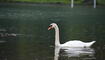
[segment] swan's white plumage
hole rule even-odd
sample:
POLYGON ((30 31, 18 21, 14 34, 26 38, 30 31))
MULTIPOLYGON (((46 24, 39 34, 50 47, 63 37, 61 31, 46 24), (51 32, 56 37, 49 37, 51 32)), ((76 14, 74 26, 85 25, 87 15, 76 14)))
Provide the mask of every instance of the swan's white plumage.
POLYGON ((80 47, 85 45, 85 43, 80 41, 74 40, 75 41, 70 41, 66 42, 63 44, 62 45, 62 46, 66 46, 75 47, 80 47))
POLYGON ((84 42, 77 40, 72 40, 74 41, 70 41, 63 43, 65 44, 61 44, 61 47, 90 47, 95 41, 90 42, 86 43, 88 42, 84 42))
POLYGON ((71 47, 89 47, 94 43, 97 41, 87 42, 83 42, 79 40, 75 40, 66 42, 64 44, 60 44, 59 39, 59 29, 56 23, 53 23, 49 25, 51 26, 47 29, 49 29, 54 28, 55 30, 55 46, 59 46, 63 48, 68 47, 68 48, 71 47))

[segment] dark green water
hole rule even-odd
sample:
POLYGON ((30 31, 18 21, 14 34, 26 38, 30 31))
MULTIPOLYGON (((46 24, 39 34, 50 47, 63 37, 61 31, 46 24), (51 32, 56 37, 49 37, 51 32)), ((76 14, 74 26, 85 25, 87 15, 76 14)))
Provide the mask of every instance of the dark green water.
POLYGON ((81 59, 84 57, 66 57, 61 54, 61 55, 59 58, 59 60, 104 60, 105 58, 105 21, 105 8, 103 7, 99 7, 95 9, 90 7, 76 7, 72 9, 71 10, 70 6, 59 6, 35 5, 27 5, 9 4, 11 5, 5 4, 0 4, 0 29, 3 30, 3 29, 8 31, 2 32, 4 31, 0 31, 1 35, 3 32, 4 34, 7 33, 9 34, 13 33, 17 35, 14 37, 0 37, 0 41, 5 41, 0 43, 0 60, 54 60, 54 47, 50 47, 53 46, 54 46, 54 30, 50 31, 47 30, 48 27, 50 23, 54 22, 58 24, 60 29, 60 37, 61 43, 74 39, 78 39, 85 42, 94 40, 97 42, 91 47, 95 50, 94 57, 96 59, 81 59))

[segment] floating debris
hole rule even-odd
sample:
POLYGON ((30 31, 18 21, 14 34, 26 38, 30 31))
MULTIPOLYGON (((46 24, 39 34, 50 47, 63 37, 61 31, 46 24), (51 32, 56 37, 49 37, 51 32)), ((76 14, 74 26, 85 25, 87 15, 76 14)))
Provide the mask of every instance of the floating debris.
POLYGON ((7 41, 0 41, 0 43, 5 43, 7 41))
POLYGON ((13 33, 8 34, 10 33, 0 33, 0 37, 16 37, 17 35, 13 33))
POLYGON ((6 32, 8 30, 4 29, 0 29, 0 32, 6 32))

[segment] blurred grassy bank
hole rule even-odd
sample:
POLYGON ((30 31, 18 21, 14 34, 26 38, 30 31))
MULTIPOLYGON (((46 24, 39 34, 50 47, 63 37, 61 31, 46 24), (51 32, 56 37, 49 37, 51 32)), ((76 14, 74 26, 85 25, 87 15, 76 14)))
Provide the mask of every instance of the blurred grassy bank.
MULTIPOLYGON (((0 2, 15 2, 13 3, 17 2, 21 2, 24 3, 22 2, 31 3, 50 3, 63 4, 70 4, 71 2, 71 0, 0 0, 0 2)), ((85 4, 83 3, 88 4, 93 4, 93 1, 95 0, 74 0, 74 3, 77 4, 85 4)), ((97 2, 97 4, 101 5, 105 5, 105 0, 96 0, 97 2)))

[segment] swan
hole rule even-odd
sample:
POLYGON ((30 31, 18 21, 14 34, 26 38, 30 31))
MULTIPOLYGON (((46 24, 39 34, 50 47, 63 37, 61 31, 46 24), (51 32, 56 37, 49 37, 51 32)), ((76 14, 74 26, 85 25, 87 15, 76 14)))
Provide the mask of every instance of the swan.
POLYGON ((91 47, 93 44, 94 43, 97 41, 87 42, 83 42, 79 40, 74 40, 63 43, 65 44, 60 44, 59 37, 59 29, 57 24, 55 23, 51 23, 48 28, 48 30, 50 30, 54 28, 55 30, 55 46, 59 46, 63 48, 78 47, 83 47, 81 48, 87 47, 91 47))

